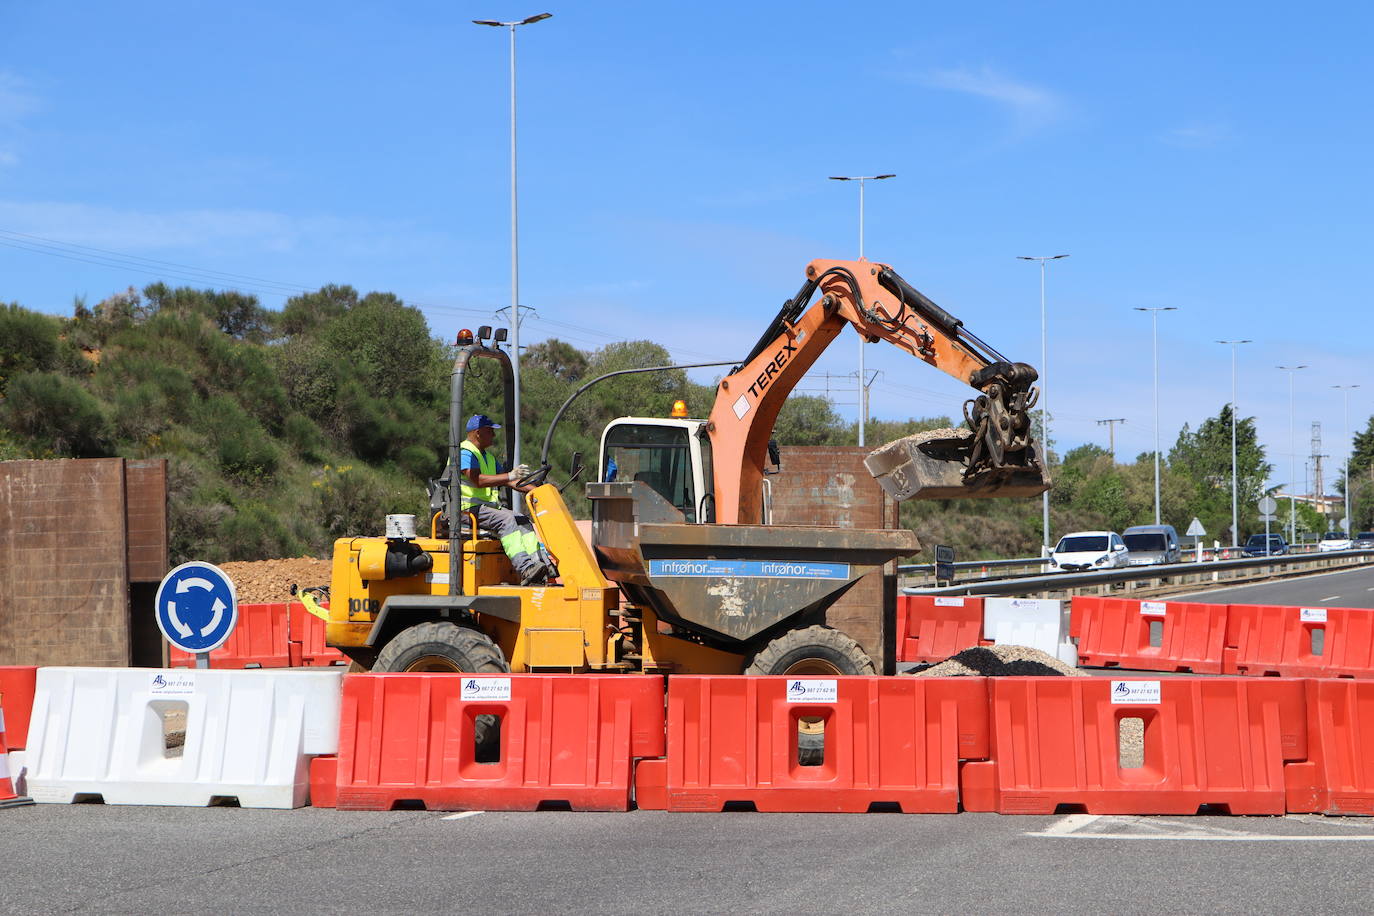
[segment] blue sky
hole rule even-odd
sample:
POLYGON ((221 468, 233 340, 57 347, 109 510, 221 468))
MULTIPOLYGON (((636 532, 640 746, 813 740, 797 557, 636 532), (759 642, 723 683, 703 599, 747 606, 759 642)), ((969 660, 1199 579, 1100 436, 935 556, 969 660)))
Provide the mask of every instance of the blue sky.
MULTIPOLYGON (((1374 409, 1370 364, 1371 62, 1366 47, 1374 16, 1364 4, 1158 4, 644 3, 235 3, 36 4, 0 1, 0 299, 55 313, 152 280, 244 288, 275 308, 293 291, 332 282, 393 291, 422 308, 440 337, 509 304, 508 37, 468 21, 555 14, 519 32, 521 301, 538 312, 525 325, 526 342, 556 335, 588 349, 619 339, 654 338, 685 363, 742 357, 813 258, 857 256, 857 188, 826 175, 897 173, 867 190, 866 255, 891 266, 1011 358, 1041 364, 1038 270, 1015 255, 1072 254, 1049 268, 1048 397, 1060 446, 1107 440, 1096 420, 1118 416, 1117 453, 1127 459, 1153 446, 1150 319, 1132 306, 1177 306, 1160 318, 1160 429, 1166 449, 1182 426, 1216 414, 1230 396, 1230 353, 1216 338, 1253 338, 1240 352, 1240 412, 1256 417, 1279 482, 1289 480, 1289 381, 1276 365, 1309 364, 1295 382, 1296 478, 1302 480, 1313 420, 1321 422, 1329 480, 1348 443, 1339 384, 1363 384, 1350 395, 1351 426, 1361 428, 1374 409)), ((875 417, 957 415, 968 389, 880 344, 866 347, 875 417)), ((857 338, 845 333, 804 387, 836 390, 837 409, 853 417, 857 338)))

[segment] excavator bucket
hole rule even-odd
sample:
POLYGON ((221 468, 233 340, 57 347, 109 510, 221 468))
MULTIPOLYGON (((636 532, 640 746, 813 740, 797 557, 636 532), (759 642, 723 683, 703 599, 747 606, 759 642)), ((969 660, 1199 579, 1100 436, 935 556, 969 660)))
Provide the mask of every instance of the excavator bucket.
POLYGON ((970 464, 975 455, 975 434, 967 428, 929 431, 912 435, 884 445, 865 458, 865 465, 883 489, 897 501, 913 499, 986 498, 1032 497, 1044 493, 1050 485, 1038 443, 1033 442, 1018 454, 1007 454, 1001 467, 988 467, 984 464, 970 472, 970 464))

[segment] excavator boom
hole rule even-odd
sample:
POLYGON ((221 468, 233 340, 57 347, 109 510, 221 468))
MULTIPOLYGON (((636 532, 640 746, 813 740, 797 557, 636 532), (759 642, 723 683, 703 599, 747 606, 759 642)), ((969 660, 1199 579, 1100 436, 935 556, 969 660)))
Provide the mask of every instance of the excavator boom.
POLYGON ((816 260, 807 266, 806 280, 796 296, 788 300, 743 363, 721 381, 710 418, 718 521, 725 523, 758 523, 762 514, 761 484, 769 437, 788 394, 845 326, 851 325, 870 343, 883 339, 981 392, 963 406, 968 429, 919 434, 880 447, 865 462, 882 487, 897 499, 1037 495, 1048 488, 1043 461, 1031 434, 1029 412, 1036 399, 1036 371, 1025 363, 1013 363, 963 327, 963 323, 920 293, 887 265, 872 262, 816 260))

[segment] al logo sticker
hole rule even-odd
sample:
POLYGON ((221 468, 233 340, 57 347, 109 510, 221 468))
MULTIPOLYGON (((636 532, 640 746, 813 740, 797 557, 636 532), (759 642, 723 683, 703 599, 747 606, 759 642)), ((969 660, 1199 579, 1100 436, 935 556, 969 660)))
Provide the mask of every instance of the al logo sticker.
POLYGON ((1160 681, 1119 681, 1113 680, 1111 687, 1111 701, 1113 705, 1130 704, 1149 704, 1156 705, 1161 702, 1161 690, 1160 681))
POLYGON ((838 682, 834 679, 789 679, 787 683, 786 695, 788 703, 809 702, 834 703, 838 701, 838 682))
POLYGON ((460 690, 460 700, 465 701, 507 701, 511 699, 511 677, 465 677, 460 690))
POLYGON ((180 696, 189 696, 194 694, 196 689, 196 677, 194 673, 182 671, 160 671, 152 674, 149 684, 149 693, 157 697, 180 696))

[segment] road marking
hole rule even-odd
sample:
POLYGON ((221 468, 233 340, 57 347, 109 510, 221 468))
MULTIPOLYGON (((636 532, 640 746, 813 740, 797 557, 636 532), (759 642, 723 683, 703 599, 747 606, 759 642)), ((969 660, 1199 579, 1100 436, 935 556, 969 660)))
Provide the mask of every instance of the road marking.
POLYGON ((456 820, 463 819, 479 815, 483 813, 483 811, 476 811, 467 811, 445 816, 440 819, 447 820, 456 820))
POLYGON ((1046 836, 1057 836, 1071 833, 1099 819, 1101 815, 1077 814, 1068 815, 1053 824, 1041 833, 1029 835, 1046 836))
POLYGON ((1338 595, 1334 595, 1320 599, 1319 598, 1319 602, 1327 602, 1339 599, 1342 596, 1338 595))
MULTIPOLYGON (((1200 842, 1374 842, 1374 832, 1355 835, 1318 835, 1254 834, 1239 830, 1194 822, 1157 817, 1074 814, 1065 817, 1039 832, 1026 832, 1025 836, 1039 838, 1133 841, 1200 842), (1140 833, 1104 832, 1100 833, 1084 831, 1091 825, 1105 819, 1116 826, 1139 829, 1140 833), (1172 827, 1176 832, 1165 832, 1172 827)), ((1321 823, 1336 826, 1352 826, 1340 821, 1300 816, 1284 819, 1310 823, 1321 823)))

